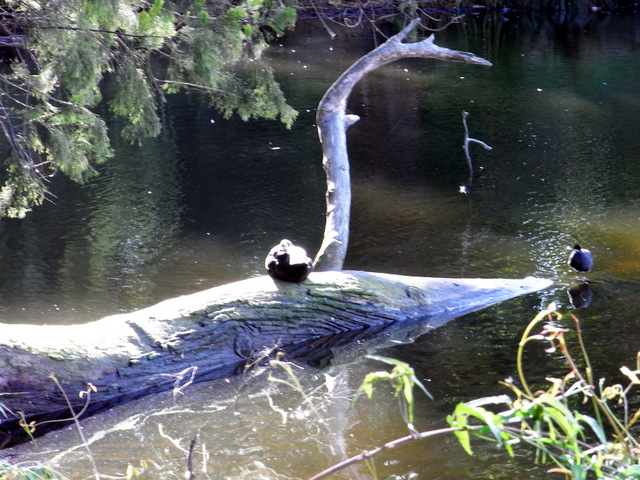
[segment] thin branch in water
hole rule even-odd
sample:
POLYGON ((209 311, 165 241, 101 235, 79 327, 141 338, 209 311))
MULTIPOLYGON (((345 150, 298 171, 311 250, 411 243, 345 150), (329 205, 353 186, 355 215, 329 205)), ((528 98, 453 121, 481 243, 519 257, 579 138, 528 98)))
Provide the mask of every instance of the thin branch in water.
POLYGON ((193 455, 199 438, 200 430, 198 430, 195 435, 190 444, 189 451, 187 458, 187 467, 189 476, 189 480, 195 480, 195 475, 193 471, 193 455))
POLYGON ((344 23, 347 27, 351 28, 355 28, 361 25, 364 13, 363 7, 361 5, 358 11, 358 15, 357 20, 353 23, 350 19, 349 21, 349 16, 347 13, 349 9, 345 9, 343 13, 344 17, 344 23))
POLYGON ((178 395, 183 393, 183 390, 192 384, 194 380, 198 367, 196 366, 191 366, 176 374, 163 374, 163 376, 168 376, 176 378, 173 385, 173 401, 174 405, 176 404, 178 395), (182 383, 186 378, 189 374, 189 378, 183 383, 182 383))
MULTIPOLYGON (((447 29, 450 25, 461 22, 459 21, 466 16, 463 14, 454 16, 442 26, 437 28, 427 27, 421 21, 421 27, 430 32, 439 32, 447 29)), ((431 16, 427 14, 424 10, 420 9, 420 13, 429 19, 436 22, 440 22, 441 20, 431 16)))
POLYGON ((162 423, 158 423, 158 429, 159 435, 163 438, 167 440, 176 448, 184 453, 188 454, 189 450, 184 447, 181 445, 179 440, 173 438, 164 432, 164 428, 162 423))
POLYGON ((334 39, 337 35, 328 25, 325 21, 325 16, 319 9, 315 1, 311 0, 311 4, 317 16, 320 20, 323 26, 329 35, 331 39, 334 39))
MULTIPOLYGON (((462 428, 447 427, 441 429, 411 434, 391 441, 384 444, 371 450, 366 451, 334 465, 311 477, 307 480, 318 480, 354 464, 372 457, 385 450, 391 449, 404 444, 438 435, 451 433, 457 431, 462 430, 462 428)), ((479 425, 475 426, 467 426, 466 428, 470 430, 478 430, 484 426, 479 425)))
POLYGON ((491 150, 494 148, 481 141, 474 138, 469 137, 469 133, 467 124, 466 119, 468 117, 469 113, 463 110, 462 114, 463 124, 465 133, 463 149, 464 150, 469 169, 469 176, 466 185, 460 186, 460 193, 468 193, 468 189, 472 186, 473 174, 473 167, 471 157, 469 151, 469 144, 473 142, 479 144, 487 150, 491 150))

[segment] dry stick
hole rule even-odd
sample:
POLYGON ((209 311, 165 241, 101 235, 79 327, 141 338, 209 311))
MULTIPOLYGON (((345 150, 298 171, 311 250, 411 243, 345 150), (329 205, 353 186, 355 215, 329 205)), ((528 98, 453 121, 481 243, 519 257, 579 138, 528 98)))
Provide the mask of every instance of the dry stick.
POLYGON ((90 448, 87 440, 80 425, 78 418, 68 397, 66 393, 57 379, 53 373, 49 376, 59 389, 61 392, 65 400, 72 415, 73 420, 83 443, 83 445, 87 451, 89 458, 93 468, 94 475, 96 480, 100 480, 100 475, 98 471, 96 463, 90 448))
POLYGON ((468 117, 469 113, 463 110, 462 115, 464 128, 465 132, 465 136, 463 148, 467 161, 469 168, 469 176, 466 187, 471 187, 472 183, 473 173, 473 168, 471 159, 469 151, 469 143, 474 142, 479 144, 487 150, 492 150, 492 147, 481 141, 473 138, 470 138, 466 121, 467 116, 468 117))
POLYGON ((329 27, 325 21, 325 17, 319 9, 315 1, 311 0, 311 4, 316 14, 320 20, 323 26, 329 35, 332 40, 338 35, 332 30, 329 27))
POLYGON ((468 426, 463 428, 459 427, 450 427, 437 430, 422 432, 405 436, 391 441, 383 445, 368 451, 363 452, 355 456, 334 465, 308 479, 309 480, 316 480, 325 477, 353 464, 372 457, 385 450, 393 448, 404 444, 438 435, 451 433, 462 430, 477 430, 483 427, 481 424, 476 426, 468 426))
POLYGON ((199 428, 195 435, 190 444, 189 451, 187 459, 188 476, 189 480, 194 480, 196 479, 195 475, 193 471, 193 456, 195 448, 199 438, 200 430, 199 428))

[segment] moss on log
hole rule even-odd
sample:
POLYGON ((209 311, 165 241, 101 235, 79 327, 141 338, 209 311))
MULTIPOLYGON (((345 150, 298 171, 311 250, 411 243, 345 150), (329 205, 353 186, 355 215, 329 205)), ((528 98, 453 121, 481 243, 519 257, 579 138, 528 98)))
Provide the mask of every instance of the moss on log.
POLYGON ((85 325, 0 325, 0 402, 5 408, 6 418, 0 417, 0 431, 11 437, 11 444, 20 439, 17 423, 22 414, 29 421, 69 417, 65 398, 49 376, 54 374, 77 409, 85 402, 77 395, 90 382, 99 390, 92 394, 89 413, 145 395, 169 389, 191 380, 199 381, 230 376, 268 352, 283 351, 293 358, 300 358, 320 349, 328 350, 345 343, 377 336, 383 331, 420 322, 437 326, 453 318, 503 300, 548 287, 550 281, 532 278, 517 280, 491 279, 449 279, 401 276, 352 271, 314 273, 304 282, 299 284, 276 281, 267 276, 249 279, 166 301, 140 311, 107 317, 85 325))

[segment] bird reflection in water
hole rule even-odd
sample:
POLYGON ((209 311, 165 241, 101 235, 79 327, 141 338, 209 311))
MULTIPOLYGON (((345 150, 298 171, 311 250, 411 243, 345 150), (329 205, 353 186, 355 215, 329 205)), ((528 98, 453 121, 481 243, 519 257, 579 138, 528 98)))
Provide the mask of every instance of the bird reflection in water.
POLYGON ((574 309, 583 308, 588 307, 592 300, 592 290, 590 286, 587 282, 579 282, 581 283, 576 283, 570 286, 567 291, 569 298, 570 303, 574 309))

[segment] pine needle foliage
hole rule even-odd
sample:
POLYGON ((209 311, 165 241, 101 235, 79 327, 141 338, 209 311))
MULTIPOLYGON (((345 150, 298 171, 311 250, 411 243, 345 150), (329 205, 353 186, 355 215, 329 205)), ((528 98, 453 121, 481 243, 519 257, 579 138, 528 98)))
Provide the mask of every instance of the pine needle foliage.
POLYGON ((104 106, 123 120, 120 135, 132 143, 158 134, 161 128, 157 110, 167 95, 186 89, 198 89, 226 118, 237 112, 243 119, 256 118, 279 119, 290 127, 297 113, 287 104, 271 70, 259 60, 267 44, 264 29, 279 35, 293 27, 296 17, 294 4, 269 0, 242 0, 233 2, 194 0, 9 0, 0 4, 0 12, 6 20, 2 33, 11 45, 5 53, 12 56, 11 62, 0 74, 0 127, 9 147, 0 175, 0 217, 22 217, 33 208, 54 197, 49 190, 50 178, 60 171, 79 183, 96 175, 95 166, 113 155, 105 121, 98 112, 104 112, 104 106))

